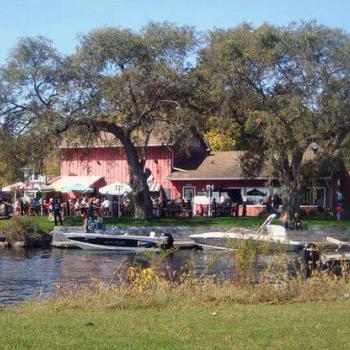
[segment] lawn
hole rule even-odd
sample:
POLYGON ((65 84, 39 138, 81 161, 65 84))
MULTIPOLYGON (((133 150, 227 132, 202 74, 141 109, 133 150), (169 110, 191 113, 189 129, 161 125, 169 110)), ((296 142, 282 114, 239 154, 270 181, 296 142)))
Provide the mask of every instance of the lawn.
POLYGON ((349 325, 350 319, 350 305, 348 301, 338 302, 299 303, 280 305, 257 304, 253 305, 244 305, 186 304, 175 307, 170 305, 161 307, 135 307, 131 309, 116 308, 109 304, 104 307, 82 308, 78 307, 64 308, 52 308, 45 303, 0 309, 0 326, 1 332, 0 349, 138 349, 309 349, 349 349, 350 339, 349 325))
MULTIPOLYGON (((263 219, 258 217, 194 217, 190 218, 186 217, 166 218, 156 218, 145 221, 143 220, 138 220, 126 217, 120 218, 108 217, 103 220, 106 225, 131 226, 235 226, 240 227, 253 226, 257 226, 263 222, 263 219)), ((348 227, 350 224, 350 220, 348 219, 338 222, 333 219, 315 218, 307 217, 302 220, 303 224, 310 228, 315 227, 348 227)), ((51 231, 54 226, 53 222, 49 221, 47 217, 36 216, 31 219, 38 224, 44 231, 51 231)), ((79 226, 83 224, 82 217, 74 217, 72 218, 67 218, 63 221, 65 226, 79 226)), ((0 231, 2 226, 7 220, 0 220, 0 231)), ((276 220, 274 223, 281 224, 281 222, 276 220)))

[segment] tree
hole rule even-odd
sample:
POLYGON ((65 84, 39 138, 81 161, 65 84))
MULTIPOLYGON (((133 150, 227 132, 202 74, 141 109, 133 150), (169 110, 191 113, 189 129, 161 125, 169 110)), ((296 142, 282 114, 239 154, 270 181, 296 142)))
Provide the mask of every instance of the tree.
POLYGON ((302 188, 309 175, 310 164, 316 170, 325 158, 334 156, 350 129, 350 41, 349 34, 311 22, 279 28, 269 25, 264 25, 256 29, 244 24, 239 27, 227 30, 216 30, 209 34, 207 47, 202 50, 197 72, 199 82, 209 101, 215 106, 215 115, 225 123, 231 122, 240 128, 240 139, 236 146, 247 151, 242 162, 247 174, 251 176, 258 172, 263 164, 270 164, 271 177, 276 177, 280 182, 285 209, 292 213, 296 211, 300 204, 302 188), (310 160, 310 150, 313 155, 310 160))
POLYGON ((13 134, 3 128, 4 129, 0 129, 0 180, 0 185, 16 181, 23 180, 23 175, 22 168, 30 166, 40 172, 45 172, 46 167, 45 163, 54 145, 42 137, 43 135, 35 133, 28 133, 19 135, 13 134))
POLYGON ((123 145, 131 174, 131 183, 134 195, 135 218, 148 218, 151 204, 145 168, 146 154, 145 150, 150 136, 157 128, 167 125, 168 131, 177 126, 190 124, 190 114, 187 108, 187 96, 191 91, 191 85, 187 75, 196 41, 193 29, 189 27, 179 27, 167 23, 161 24, 150 23, 138 33, 127 29, 111 28, 97 29, 81 37, 75 53, 67 57, 60 55, 52 46, 51 42, 43 37, 22 39, 12 53, 7 65, 1 69, 0 83, 2 90, 0 100, 3 123, 20 133, 34 127, 48 133, 76 130, 97 134, 102 131, 112 133, 123 145))

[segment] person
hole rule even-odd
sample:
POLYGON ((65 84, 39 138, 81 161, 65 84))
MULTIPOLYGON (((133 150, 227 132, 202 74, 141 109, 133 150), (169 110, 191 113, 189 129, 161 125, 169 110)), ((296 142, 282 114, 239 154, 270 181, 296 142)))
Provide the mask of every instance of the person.
POLYGON ((212 199, 211 206, 211 212, 212 216, 217 216, 218 214, 216 198, 215 197, 212 199))
POLYGON ((340 221, 342 218, 344 209, 343 208, 343 207, 340 202, 339 202, 336 207, 336 215, 337 221, 340 221))
POLYGON ((187 205, 187 211, 188 217, 192 217, 193 214, 192 209, 192 201, 189 199, 188 198, 187 205))
POLYGON ((85 221, 85 226, 86 232, 90 232, 93 231, 94 225, 94 208, 92 199, 89 203, 89 205, 86 210, 86 213, 84 221, 85 221))
POLYGON ((65 205, 66 211, 65 215, 68 217, 72 216, 70 215, 71 213, 71 199, 68 199, 66 202, 66 207, 65 205))
POLYGON ((277 193, 274 197, 273 202, 273 206, 272 206, 275 213, 278 213, 279 208, 282 203, 281 199, 277 193))
POLYGON ((160 216, 164 218, 165 217, 167 216, 167 199, 165 198, 164 197, 160 205, 160 216))
POLYGON ((318 214, 322 214, 324 211, 324 202, 322 197, 318 197, 320 198, 317 198, 316 203, 315 203, 317 207, 317 212, 318 214))
POLYGON ((101 214, 107 216, 110 214, 111 201, 106 197, 102 203, 101 206, 101 214))
POLYGON ((337 203, 338 201, 342 203, 343 206, 344 197, 343 194, 339 191, 337 191, 337 203))
POLYGON ((295 230, 299 230, 302 229, 301 218, 299 213, 295 213, 294 216, 294 228, 295 230))
POLYGON ((266 210, 267 212, 271 212, 272 210, 272 202, 273 204, 272 198, 273 197, 269 196, 266 202, 266 210))
POLYGON ((118 217, 118 199, 115 197, 113 197, 113 200, 111 205, 112 209, 112 216, 114 217, 118 217))
POLYGON ((86 212, 88 219, 93 218, 94 214, 94 210, 95 210, 93 203, 93 201, 90 201, 88 206, 86 212))
POLYGON ((57 198, 56 200, 52 206, 52 210, 54 217, 55 226, 57 226, 58 225, 57 220, 58 218, 60 223, 63 227, 63 224, 61 214, 61 205, 59 200, 57 198))
POLYGON ((14 212, 16 216, 18 216, 22 215, 22 202, 20 198, 19 198, 17 199, 16 199, 14 207, 14 212))
POLYGON ((287 229, 289 228, 289 216, 287 212, 285 212, 282 217, 282 221, 284 225, 284 228, 287 229))
POLYGON ((245 217, 247 216, 247 203, 245 200, 243 203, 242 212, 242 216, 245 217))

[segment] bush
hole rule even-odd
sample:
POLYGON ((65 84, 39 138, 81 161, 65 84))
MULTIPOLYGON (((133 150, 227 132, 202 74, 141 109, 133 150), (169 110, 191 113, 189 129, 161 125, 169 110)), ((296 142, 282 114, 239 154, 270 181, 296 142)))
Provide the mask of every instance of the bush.
POLYGON ((22 243, 23 246, 28 247, 39 247, 46 246, 50 245, 51 241, 51 235, 43 231, 39 226, 39 225, 32 221, 30 218, 21 216, 15 216, 6 222, 3 227, 2 230, 5 236, 9 246, 11 246, 18 242, 22 243))

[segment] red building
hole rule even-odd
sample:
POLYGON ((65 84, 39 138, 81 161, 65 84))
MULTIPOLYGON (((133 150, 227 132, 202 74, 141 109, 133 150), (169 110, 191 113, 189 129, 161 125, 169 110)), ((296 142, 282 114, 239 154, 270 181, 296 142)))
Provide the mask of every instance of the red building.
MULTIPOLYGON (((268 179, 268 174, 265 169, 257 178, 249 179, 243 176, 240 161, 241 152, 236 151, 220 152, 211 152, 208 146, 199 133, 194 132, 193 138, 184 144, 180 141, 176 141, 164 143, 157 135, 152 135, 148 143, 146 167, 152 172, 149 183, 151 190, 158 190, 161 186, 169 199, 180 197, 193 200, 195 204, 208 201, 208 188, 209 184, 213 190, 212 194, 219 202, 229 197, 234 201, 248 200, 248 215, 255 215, 263 209, 263 204, 270 195, 279 194, 279 184, 275 180, 272 187, 265 187, 268 179)), ((95 181, 90 185, 97 188, 117 181, 127 183, 129 182, 129 170, 123 147, 115 139, 113 135, 104 133, 92 146, 72 145, 67 144, 61 146, 61 176, 78 177, 84 177, 85 184, 88 176, 95 181)), ((302 203, 309 209, 322 203, 326 207, 332 208, 335 201, 336 191, 340 189, 342 178, 338 172, 325 171, 320 177, 313 188, 305 189, 302 203)))

